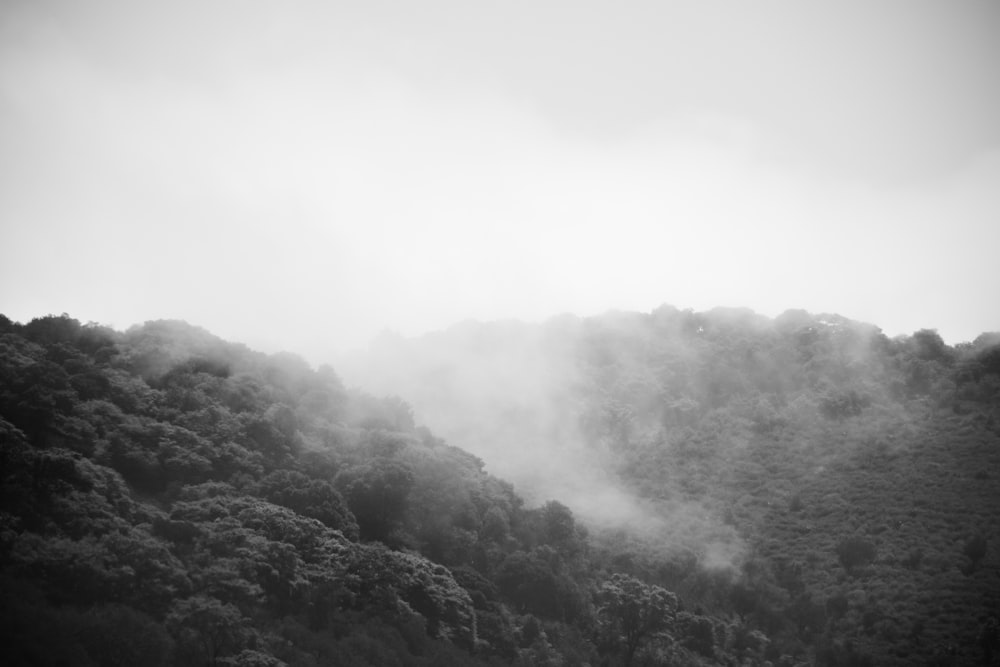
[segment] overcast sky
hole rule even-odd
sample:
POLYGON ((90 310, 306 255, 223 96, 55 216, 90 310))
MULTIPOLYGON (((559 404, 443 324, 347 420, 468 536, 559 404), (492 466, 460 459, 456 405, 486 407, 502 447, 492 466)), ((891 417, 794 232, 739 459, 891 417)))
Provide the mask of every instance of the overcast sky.
POLYGON ((539 320, 565 311, 587 316, 613 308, 648 311, 665 302, 681 307, 746 306, 771 316, 793 307, 840 314, 880 325, 890 336, 934 327, 952 344, 1000 326, 1000 3, 987 1, 803 2, 372 1, 354 2, 62 2, 6 0, 0 4, 0 312, 20 321, 58 312, 123 328, 148 319, 180 318, 264 350, 289 349, 320 362, 386 329, 413 335, 467 318, 539 320))

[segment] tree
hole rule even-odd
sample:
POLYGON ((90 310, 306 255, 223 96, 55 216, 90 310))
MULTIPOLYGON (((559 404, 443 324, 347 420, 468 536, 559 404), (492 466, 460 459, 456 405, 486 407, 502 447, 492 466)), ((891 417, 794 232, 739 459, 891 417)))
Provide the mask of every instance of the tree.
POLYGON ((0 387, 0 410, 10 422, 26 433, 33 444, 43 444, 48 431, 59 417, 70 414, 74 403, 78 400, 65 369, 50 361, 43 360, 15 369, 5 380, 5 387, 0 387))
POLYGON ((976 534, 966 541, 963 548, 963 553, 971 562, 968 567, 964 570, 966 574, 971 574, 985 556, 987 552, 987 539, 981 534, 976 534))
POLYGON ((623 665, 627 667, 631 664, 637 650, 644 641, 658 634, 672 630, 675 624, 678 608, 678 600, 674 594, 658 586, 645 584, 632 576, 616 574, 603 584, 597 595, 599 607, 598 615, 604 640, 609 647, 623 652, 623 665))
POLYGON ((521 612, 562 620, 572 619, 578 616, 583 605, 576 583, 568 575, 558 553, 549 546, 534 548, 531 552, 516 551, 507 556, 497 569, 494 579, 503 595, 521 612))
POLYGON ((926 329, 921 329, 913 334, 911 340, 911 345, 914 352, 917 357, 923 360, 946 362, 950 361, 952 352, 936 330, 926 329))
POLYGON ((401 523, 405 515, 407 501, 414 479, 411 469, 395 460, 376 459, 368 463, 345 471, 338 475, 337 484, 342 490, 349 508, 356 518, 362 539, 386 541, 401 523))
POLYGON ((860 537, 850 537, 841 541, 836 548, 836 552, 841 563, 848 573, 853 573, 856 568, 862 566, 869 564, 875 559, 876 553, 875 546, 870 542, 860 537))
POLYGON ((358 526, 344 499, 329 480, 313 479, 298 471, 281 469, 271 473, 257 483, 253 490, 255 494, 273 503, 293 510, 301 515, 319 520, 328 527, 340 530, 350 539, 354 540, 358 539, 358 526))
POLYGON ((741 622, 746 623, 748 617, 755 612, 758 606, 760 597, 760 592, 753 586, 741 582, 734 585, 730 592, 730 600, 734 609, 740 618, 741 622))
POLYGON ((417 613, 425 623, 426 634, 435 638, 445 639, 464 648, 471 648, 475 642, 476 615, 471 597, 446 568, 417 555, 392 551, 381 545, 361 545, 353 551, 348 571, 359 583, 357 600, 372 610, 379 610, 383 619, 398 625, 408 614, 417 613))
POLYGON ((578 531, 572 511, 566 506, 556 501, 549 501, 541 509, 541 526, 543 530, 543 542, 552 546, 564 554, 571 555, 580 548, 578 531))
POLYGON ((800 636, 803 640, 807 640, 812 636, 822 631, 826 626, 828 618, 825 606, 821 605, 813 599, 811 595, 804 593, 794 600, 790 609, 790 614, 794 619, 800 636))
POLYGON ((109 604, 93 607, 80 616, 81 631, 79 637, 89 656, 97 664, 115 667, 164 667, 170 663, 173 651, 173 642, 165 628, 150 617, 131 607, 118 604, 109 604))
POLYGON ((710 618, 681 611, 678 615, 679 634, 684 647, 694 652, 710 659, 715 657, 715 645, 716 641, 715 628, 710 618))
POLYGON ((300 451, 299 442, 296 436, 297 422, 294 411, 286 404, 273 404, 262 414, 255 414, 247 420, 245 429, 247 438, 252 442, 255 450, 261 452, 267 461, 276 467, 287 466, 293 458, 300 451))
POLYGON ((219 658, 236 652, 244 648, 253 632, 248 626, 248 622, 233 605, 223 603, 213 598, 200 595, 176 602, 166 620, 166 624, 178 642, 178 647, 191 664, 216 665, 219 658))

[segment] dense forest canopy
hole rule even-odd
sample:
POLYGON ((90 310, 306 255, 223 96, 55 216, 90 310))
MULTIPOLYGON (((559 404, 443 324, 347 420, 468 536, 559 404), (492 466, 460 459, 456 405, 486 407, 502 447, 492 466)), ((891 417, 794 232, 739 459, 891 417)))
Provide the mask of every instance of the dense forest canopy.
POLYGON ((874 326, 792 310, 773 320, 732 308, 699 313, 663 307, 651 313, 614 313, 592 318, 560 317, 540 325, 471 323, 416 339, 384 337, 364 356, 316 369, 292 354, 264 355, 179 321, 154 321, 119 332, 62 315, 16 323, 0 315, 0 606, 7 664, 140 665, 716 665, 952 665, 1000 663, 1000 555, 1000 334, 984 334, 971 343, 949 346, 932 330, 890 340, 874 326))

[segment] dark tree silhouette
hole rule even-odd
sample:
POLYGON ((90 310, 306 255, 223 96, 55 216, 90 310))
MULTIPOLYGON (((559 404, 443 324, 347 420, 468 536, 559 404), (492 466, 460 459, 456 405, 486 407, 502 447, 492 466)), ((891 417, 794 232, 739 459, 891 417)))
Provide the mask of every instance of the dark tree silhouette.
POLYGON ((598 594, 599 609, 598 614, 604 639, 609 644, 618 648, 623 654, 623 666, 629 667, 640 645, 654 635, 672 629, 676 621, 678 601, 674 594, 658 586, 648 585, 628 575, 614 574, 601 588, 598 594))
POLYGON ((848 573, 854 573, 858 568, 871 563, 876 558, 876 550, 874 545, 870 542, 860 537, 850 537, 841 541, 836 548, 836 552, 840 562, 848 573))
POLYGON ((987 552, 987 539, 981 534, 976 534, 966 541, 963 548, 963 554, 971 561, 967 568, 964 570, 966 574, 972 574, 985 556, 987 552))

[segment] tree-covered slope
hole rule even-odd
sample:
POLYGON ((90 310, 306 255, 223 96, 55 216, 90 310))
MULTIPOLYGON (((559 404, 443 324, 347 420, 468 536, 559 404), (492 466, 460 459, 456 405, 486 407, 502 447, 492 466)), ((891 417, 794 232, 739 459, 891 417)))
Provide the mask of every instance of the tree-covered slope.
POLYGON ((294 355, 262 355, 180 322, 154 321, 122 333, 62 317, 42 317, 22 325, 0 316, 0 622, 6 665, 445 665, 721 664, 779 659, 782 651, 752 624, 701 605, 703 584, 713 577, 695 564, 656 559, 690 595, 668 591, 630 552, 592 539, 567 506, 554 499, 528 507, 508 484, 486 473, 482 461, 418 426, 407 402, 347 389, 329 366, 315 370, 294 355))
POLYGON ((503 471, 528 497, 544 496, 548 483, 579 513, 615 527, 593 533, 617 567, 663 585, 717 615, 730 616, 770 636, 772 649, 818 664, 969 664, 998 659, 996 621, 1000 610, 1000 392, 1000 334, 984 334, 971 343, 949 346, 929 329, 891 340, 875 327, 836 316, 790 311, 774 319, 731 308, 699 313, 663 307, 651 313, 614 313, 592 318, 561 317, 537 326, 514 323, 467 324, 412 340, 386 336, 346 368, 348 377, 407 399, 431 427, 503 471), (476 424, 503 436, 476 438, 476 424), (617 499, 593 508, 592 497, 617 499))

